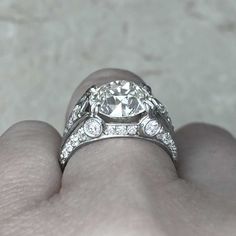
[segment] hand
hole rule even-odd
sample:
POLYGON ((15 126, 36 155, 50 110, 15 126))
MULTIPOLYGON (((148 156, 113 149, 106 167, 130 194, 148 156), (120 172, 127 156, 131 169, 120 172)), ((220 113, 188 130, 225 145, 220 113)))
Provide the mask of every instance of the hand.
MULTIPOLYGON (((92 143, 78 150, 71 159, 62 175, 57 159, 59 154, 61 137, 55 129, 48 124, 36 121, 23 121, 12 126, 0 137, 0 235, 28 236, 37 235, 49 236, 54 235, 72 236, 77 235, 94 236, 116 236, 120 235, 137 236, 160 236, 165 235, 172 236, 204 236, 208 235, 221 236, 236 236, 236 143, 231 134, 221 128, 204 124, 190 124, 177 131, 176 136, 179 152, 179 162, 175 168, 168 154, 157 145, 147 141, 132 139, 113 139, 92 143)), ((82 93, 93 84, 99 84, 116 79, 132 80, 137 81, 141 79, 127 71, 107 69, 92 74, 76 90, 69 105, 68 114, 82 93)))

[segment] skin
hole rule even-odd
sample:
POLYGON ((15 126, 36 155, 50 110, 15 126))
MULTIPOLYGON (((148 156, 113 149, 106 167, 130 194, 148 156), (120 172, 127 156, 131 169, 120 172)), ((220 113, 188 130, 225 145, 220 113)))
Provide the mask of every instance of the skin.
MULTIPOLYGON (((56 235, 70 236, 74 235, 105 236, 109 235, 116 236, 120 235, 137 236, 187 236, 191 235, 206 236, 210 235, 219 236, 231 236, 236 235, 236 142, 233 136, 222 128, 205 124, 190 124, 176 131, 176 138, 179 149, 179 160, 175 168, 167 153, 157 145, 147 141, 132 139, 112 139, 93 143, 78 150, 71 159, 62 175, 57 160, 59 153, 61 138, 60 134, 50 125, 39 121, 24 121, 11 126, 0 138, 0 236, 12 235, 23 236, 41 235, 46 236, 56 235)), ((136 81, 141 80, 138 76, 128 71, 113 69, 104 69, 91 74, 76 90, 69 105, 67 116, 83 92, 93 84, 101 84, 112 80, 121 79, 136 81)))

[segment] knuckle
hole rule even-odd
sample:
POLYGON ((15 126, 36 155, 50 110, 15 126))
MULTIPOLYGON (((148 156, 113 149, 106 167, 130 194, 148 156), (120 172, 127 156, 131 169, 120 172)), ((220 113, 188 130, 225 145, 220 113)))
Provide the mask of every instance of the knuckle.
POLYGON ((2 136, 10 136, 14 135, 21 136, 33 134, 38 131, 47 131, 45 130, 55 131, 55 130, 52 126, 47 123, 42 121, 28 120, 23 120, 25 121, 20 121, 14 124, 9 128, 8 128, 2 136))
POLYGON ((192 134, 196 134, 204 136, 205 135, 209 136, 210 135, 219 136, 228 138, 231 137, 231 138, 233 137, 231 133, 225 129, 219 126, 211 124, 194 122, 195 123, 191 123, 184 126, 178 130, 178 133, 192 134))

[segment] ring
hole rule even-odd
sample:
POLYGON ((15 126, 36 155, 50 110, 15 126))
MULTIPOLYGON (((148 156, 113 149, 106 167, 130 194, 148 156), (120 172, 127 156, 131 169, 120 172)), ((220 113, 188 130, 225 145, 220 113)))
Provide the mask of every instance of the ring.
POLYGON ((91 86, 79 100, 72 111, 66 123, 62 141, 61 152, 59 159, 60 166, 64 169, 68 161, 76 150, 83 146, 92 142, 110 138, 137 138, 151 141, 162 147, 170 156, 174 163, 177 159, 177 149, 174 138, 174 128, 171 119, 165 106, 152 95, 151 88, 144 83, 137 83, 124 80, 119 80, 111 82, 98 86, 91 86))

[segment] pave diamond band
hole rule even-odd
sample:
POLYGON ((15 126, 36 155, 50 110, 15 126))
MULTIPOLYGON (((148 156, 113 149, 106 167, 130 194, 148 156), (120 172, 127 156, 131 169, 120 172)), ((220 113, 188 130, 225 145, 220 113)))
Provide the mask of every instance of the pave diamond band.
POLYGON ((98 87, 94 86, 89 89, 76 104, 67 121, 65 127, 61 152, 59 161, 63 169, 74 152, 83 145, 96 141, 109 138, 128 137, 145 139, 156 143, 166 150, 174 161, 177 159, 177 148, 173 136, 175 131, 168 113, 164 105, 151 95, 151 89, 145 84, 136 84, 136 83, 123 80, 117 80, 98 87))
POLYGON ((69 137, 65 142, 62 147, 62 152, 60 158, 60 162, 62 166, 66 164, 73 152, 82 146, 90 142, 108 138, 119 137, 130 137, 141 138, 155 142, 161 145, 171 156, 174 161, 177 157, 177 148, 173 139, 170 133, 160 124, 157 127, 158 121, 156 120, 150 120, 149 125, 144 127, 142 123, 138 124, 128 124, 102 123, 99 118, 88 117, 88 119, 75 129, 69 137), (92 127, 88 129, 88 123, 92 127))

